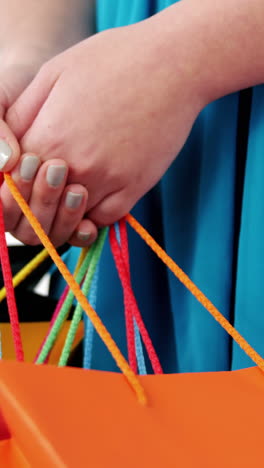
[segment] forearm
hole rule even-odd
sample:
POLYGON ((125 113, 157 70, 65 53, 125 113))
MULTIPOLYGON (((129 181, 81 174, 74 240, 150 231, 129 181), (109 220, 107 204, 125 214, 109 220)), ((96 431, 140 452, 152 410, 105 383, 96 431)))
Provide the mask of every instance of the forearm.
POLYGON ((206 103, 232 92, 251 86, 264 83, 264 0, 183 0, 160 13, 154 20, 161 37, 163 31, 162 47, 168 46, 167 58, 170 62, 171 72, 178 70, 186 75, 186 80, 192 82, 206 103))
POLYGON ((95 0, 45 0, 41 1, 35 0, 0 0, 1 20, 0 44, 2 48, 6 47, 10 48, 13 44, 19 46, 20 50, 26 49, 36 45, 38 48, 42 48, 44 53, 46 48, 49 49, 51 42, 54 46, 54 53, 59 52, 93 33, 94 21, 95 0))

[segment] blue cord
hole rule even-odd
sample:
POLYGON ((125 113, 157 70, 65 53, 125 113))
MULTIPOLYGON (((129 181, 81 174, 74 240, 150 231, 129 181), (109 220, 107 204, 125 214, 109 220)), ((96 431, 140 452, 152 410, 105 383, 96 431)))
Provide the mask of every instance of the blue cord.
MULTIPOLYGON (((94 327, 88 316, 84 313, 85 336, 84 339, 84 349, 83 364, 83 368, 87 369, 91 369, 92 354, 93 346, 94 327)), ((99 273, 99 264, 98 264, 93 278, 89 295, 88 299, 92 307, 96 310, 97 296, 98 287, 99 273)))
POLYGON ((142 343, 142 342, 138 326, 135 319, 134 320, 135 340, 136 354, 138 366, 139 374, 142 375, 146 375, 147 373, 144 354, 142 343))

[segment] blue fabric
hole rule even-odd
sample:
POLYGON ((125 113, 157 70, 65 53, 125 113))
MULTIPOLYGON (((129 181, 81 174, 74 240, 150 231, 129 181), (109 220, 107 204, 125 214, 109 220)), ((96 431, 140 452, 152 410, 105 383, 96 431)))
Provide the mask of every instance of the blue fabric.
MULTIPOLYGON (((264 322, 263 307, 264 295, 262 282, 264 275, 264 187, 263 183, 264 167, 263 149, 264 147, 264 118, 263 114, 264 104, 264 86, 258 86, 253 91, 253 100, 251 114, 250 131, 248 143, 248 151, 244 185, 244 191, 242 213, 242 218, 239 242, 239 254, 238 258, 236 292, 235 315, 235 325, 263 357, 264 353, 264 322)), ((233 344, 233 352, 232 367, 235 369, 252 365, 251 361, 242 351, 238 346, 233 344)))
MULTIPOLYGON (((236 203, 236 155, 238 112, 238 94, 230 95, 211 104, 200 114, 181 153, 158 185, 137 204, 133 213, 226 317, 233 319, 238 329, 260 353, 264 356, 264 320, 262 310, 263 299, 264 249, 263 245, 264 217, 264 187, 263 183, 264 165, 263 151, 264 143, 264 119, 261 111, 264 107, 264 87, 254 89, 244 187, 241 224, 238 240, 238 259, 234 254, 236 248, 234 226, 236 203), (235 290, 235 305, 232 299, 235 290)), ((133 232, 129 232, 132 277, 134 289, 143 317, 161 361, 165 372, 183 372, 229 370, 252 365, 252 363, 237 346, 233 345, 225 332, 153 255, 145 245, 133 232)), ((125 333, 121 289, 111 256, 108 244, 103 253, 97 308, 101 317, 122 349, 126 354, 125 333)), ((98 0, 97 22, 99 31, 140 21, 157 11, 176 2, 163 0, 150 1, 146 0, 98 0)), ((98 337, 95 337, 92 367, 99 369, 116 370, 114 363, 98 337)), ((72 251, 72 258, 77 255, 72 251)))

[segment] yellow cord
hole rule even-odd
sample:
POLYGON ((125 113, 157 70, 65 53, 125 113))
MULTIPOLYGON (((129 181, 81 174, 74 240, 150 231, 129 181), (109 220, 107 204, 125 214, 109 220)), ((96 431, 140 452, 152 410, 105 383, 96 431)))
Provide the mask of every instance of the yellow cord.
MULTIPOLYGON (((36 255, 33 259, 14 276, 13 281, 13 286, 16 287, 32 273, 48 256, 49 255, 48 250, 44 249, 36 255)), ((5 287, 4 287, 0 289, 0 304, 6 297, 6 291, 5 287)))

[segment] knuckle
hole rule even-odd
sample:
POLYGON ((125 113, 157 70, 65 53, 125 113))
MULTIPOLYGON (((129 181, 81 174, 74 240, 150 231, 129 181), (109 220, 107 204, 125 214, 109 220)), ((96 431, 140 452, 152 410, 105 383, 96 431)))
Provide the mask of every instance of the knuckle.
POLYGON ((32 246, 36 246, 41 244, 40 240, 36 237, 34 238, 29 239, 29 242, 26 242, 27 244, 32 246))
POLYGON ((19 113, 17 110, 15 105, 14 105, 7 110, 5 117, 6 123, 12 128, 14 122, 19 125, 21 124, 21 118, 19 113))
POLYGON ((59 196, 56 196, 55 193, 53 197, 48 196, 44 196, 41 200, 41 204, 43 209, 46 211, 48 211, 55 207, 57 207, 59 199, 59 196))
POLYGON ((5 228, 6 232, 10 232, 15 238, 16 236, 12 233, 15 232, 16 226, 17 223, 13 220, 11 221, 6 221, 5 219, 5 228))
POLYGON ((48 60, 42 64, 39 69, 38 74, 37 73, 38 78, 43 79, 50 79, 51 77, 51 69, 50 60, 48 60))
POLYGON ((55 158, 60 158, 60 155, 64 152, 64 148, 63 141, 61 137, 58 129, 56 125, 53 125, 52 121, 46 122, 38 122, 36 121, 24 136, 21 141, 21 146, 24 152, 30 151, 31 152, 35 152, 44 160, 55 158))
POLYGON ((32 138, 31 130, 28 130, 22 138, 20 142, 20 147, 21 145, 22 152, 26 153, 27 152, 37 152, 37 139, 35 144, 34 139, 35 138, 32 138))
POLYGON ((0 99, 1 107, 3 111, 7 108, 9 103, 9 99, 7 90, 3 84, 0 84, 0 99))
POLYGON ((108 209, 103 207, 102 208, 98 207, 95 211, 91 213, 90 219, 98 226, 104 227, 113 224, 122 218, 126 213, 121 203, 116 203, 116 205, 108 209))
POLYGON ((33 246, 35 246, 40 244, 40 240, 39 239, 33 231, 31 232, 29 232, 26 237, 24 243, 33 246))
POLYGON ((35 232, 29 232, 20 234, 15 231, 11 231, 11 234, 17 239, 24 244, 27 245, 35 246, 40 244, 40 242, 38 238, 34 233, 35 232))
POLYGON ((4 223, 6 232, 8 232, 13 233, 11 232, 15 231, 16 225, 17 223, 11 213, 10 215, 9 213, 4 215, 4 223))

